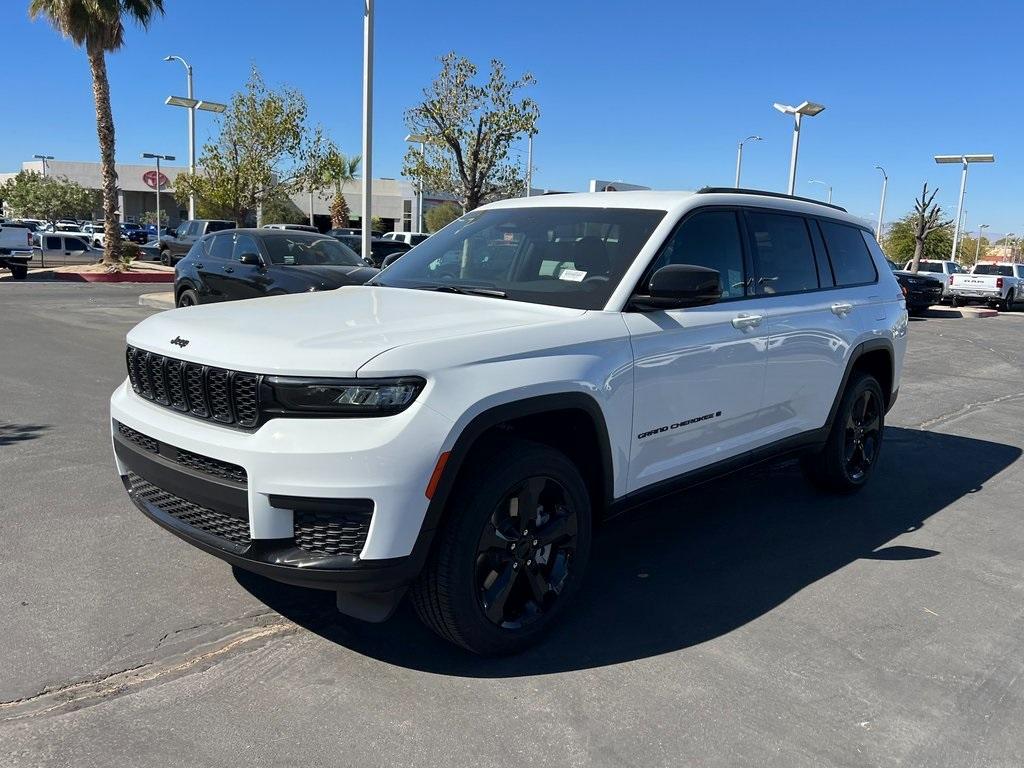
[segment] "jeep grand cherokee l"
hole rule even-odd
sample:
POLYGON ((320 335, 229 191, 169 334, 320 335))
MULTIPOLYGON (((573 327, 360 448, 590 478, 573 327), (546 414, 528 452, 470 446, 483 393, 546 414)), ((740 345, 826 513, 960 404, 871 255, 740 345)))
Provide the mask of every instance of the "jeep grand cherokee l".
POLYGON ((594 522, 654 496, 782 454, 798 454, 811 481, 842 494, 862 489, 877 465, 887 411, 897 397, 908 329, 903 295, 869 229, 839 208, 784 196, 705 189, 697 193, 633 192, 559 195, 500 201, 470 212, 411 251, 364 286, 162 312, 140 323, 127 336, 128 379, 111 396, 111 422, 117 469, 135 506, 162 527, 229 563, 280 581, 335 591, 340 611, 371 621, 384 621, 407 592, 424 623, 454 643, 481 654, 510 653, 535 641, 570 604, 586 569, 594 522))

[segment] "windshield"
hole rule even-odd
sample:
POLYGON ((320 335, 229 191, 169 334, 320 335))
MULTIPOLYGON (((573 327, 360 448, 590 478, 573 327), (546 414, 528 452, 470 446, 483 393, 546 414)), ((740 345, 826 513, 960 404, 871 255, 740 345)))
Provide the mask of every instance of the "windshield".
POLYGON ((319 236, 283 229, 290 234, 285 235, 265 237, 263 241, 271 260, 275 264, 293 266, 365 266, 364 262, 357 254, 334 238, 319 236))
POLYGON ((394 287, 432 289, 487 289, 505 294, 508 299, 582 309, 603 309, 610 295, 664 216, 666 211, 616 208, 531 207, 472 211, 406 253, 375 280, 375 284, 394 287))
POLYGON ((978 275, 995 275, 1013 277, 1013 271, 1012 265, 984 264, 977 264, 973 270, 973 274, 978 275))

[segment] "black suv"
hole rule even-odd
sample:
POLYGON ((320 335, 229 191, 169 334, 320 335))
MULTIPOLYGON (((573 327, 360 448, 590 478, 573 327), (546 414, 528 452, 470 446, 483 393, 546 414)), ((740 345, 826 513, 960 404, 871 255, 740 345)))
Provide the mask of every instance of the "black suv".
POLYGON ((219 231, 237 228, 235 222, 224 220, 188 220, 182 222, 178 227, 159 239, 159 259, 164 265, 172 266, 190 251, 195 242, 206 235, 219 231))
POLYGON ((362 285, 379 271, 367 266, 362 258, 332 237, 300 231, 269 229, 237 229, 214 233, 198 240, 175 269, 175 293, 176 307, 289 293, 329 290, 348 285, 362 285))

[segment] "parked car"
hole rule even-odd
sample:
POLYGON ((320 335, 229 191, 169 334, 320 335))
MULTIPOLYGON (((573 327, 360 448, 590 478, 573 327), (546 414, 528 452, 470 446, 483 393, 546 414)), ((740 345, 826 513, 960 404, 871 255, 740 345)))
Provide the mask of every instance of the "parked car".
POLYGON ((96 249, 91 246, 88 235, 82 234, 56 232, 36 234, 36 250, 40 255, 40 267, 52 267, 73 264, 88 264, 95 263, 101 260, 103 255, 102 249, 96 249))
POLYGON ((1006 311, 1012 311, 1016 303, 1024 301, 1024 265, 1005 262, 978 262, 971 270, 969 274, 954 274, 951 288, 954 306, 979 301, 1006 311))
POLYGON ((915 274, 922 274, 940 280, 943 284, 943 301, 952 301, 952 282, 954 274, 964 274, 964 269, 953 260, 920 260, 917 273, 912 272, 913 260, 906 263, 904 270, 915 274))
POLYGON ((105 240, 105 225, 101 222, 93 222, 83 226, 82 231, 88 236, 90 244, 96 248, 103 249, 105 240))
POLYGON ((186 257, 177 264, 175 271, 175 300, 178 307, 263 296, 331 290, 348 285, 362 285, 379 271, 368 267, 358 255, 335 239, 324 235, 281 229, 236 229, 208 235, 196 242, 186 257))
POLYGON ((694 193, 634 191, 509 199, 482 206, 420 245, 364 286, 153 314, 127 334, 127 378, 109 400, 116 468, 131 500, 144 515, 206 552, 270 579, 335 591, 340 611, 370 621, 385 621, 407 592, 422 620, 444 638, 479 654, 510 653, 536 642, 570 605, 585 575, 595 522, 650 498, 783 454, 801 454, 803 471, 817 485, 845 495, 864 488, 876 467, 888 410, 898 397, 908 334, 904 298, 870 229, 840 208, 777 195, 712 189, 694 193))
POLYGON ((415 246, 426 240, 430 235, 429 233, 407 232, 389 232, 383 235, 383 239, 392 240, 403 242, 411 246, 415 246))
MULTIPOLYGON (((377 268, 382 268, 385 259, 392 254, 401 254, 410 250, 411 246, 398 241, 375 238, 371 240, 371 253, 368 259, 368 263, 377 268)), ((343 243, 358 254, 362 255, 362 237, 346 235, 336 235, 336 239, 343 243)))
POLYGON ((0 268, 7 268, 11 273, 14 279, 21 280, 26 278, 29 266, 33 256, 32 244, 33 232, 28 226, 20 223, 7 221, 0 224, 0 268))
POLYGON ((316 227, 306 224, 265 224, 262 228, 269 229, 304 231, 319 234, 320 232, 316 227))
POLYGON ((913 273, 902 270, 894 263, 887 260, 887 264, 893 272, 904 295, 907 309, 910 315, 920 315, 931 306, 941 303, 943 291, 943 281, 930 276, 926 273, 913 273))
POLYGON ((145 244, 150 241, 149 234, 140 224, 128 222, 121 223, 122 237, 131 242, 141 245, 145 244))
POLYGON ((158 247, 160 262, 171 267, 189 252, 195 242, 206 235, 215 232, 237 228, 235 222, 223 220, 188 220, 181 223, 178 227, 159 238, 158 247))

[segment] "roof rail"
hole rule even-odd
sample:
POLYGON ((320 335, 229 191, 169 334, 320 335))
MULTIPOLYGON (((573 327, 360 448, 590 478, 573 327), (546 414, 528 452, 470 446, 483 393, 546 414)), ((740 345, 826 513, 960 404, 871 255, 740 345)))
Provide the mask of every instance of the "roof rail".
POLYGON ((764 196, 806 202, 829 207, 847 213, 847 209, 835 204, 820 201, 815 199, 775 192, 762 190, 744 188, 726 187, 704 187, 698 190, 696 194, 713 194, 717 193, 726 194, 742 194, 764 196))

